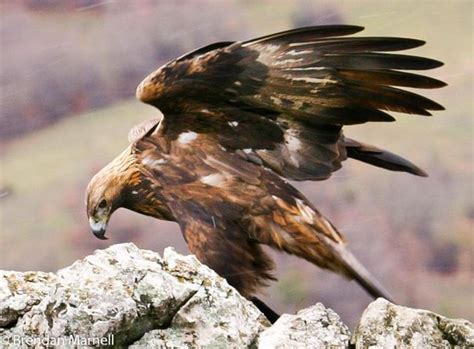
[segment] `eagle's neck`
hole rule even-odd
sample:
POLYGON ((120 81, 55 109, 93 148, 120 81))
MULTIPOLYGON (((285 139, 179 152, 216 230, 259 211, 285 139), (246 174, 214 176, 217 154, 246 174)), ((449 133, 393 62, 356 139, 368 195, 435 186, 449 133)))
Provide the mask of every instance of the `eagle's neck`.
POLYGON ((158 219, 163 220, 175 221, 174 217, 167 205, 166 199, 162 194, 161 189, 161 185, 152 181, 147 173, 143 173, 140 168, 130 180, 125 202, 124 207, 144 215, 151 216, 158 219))

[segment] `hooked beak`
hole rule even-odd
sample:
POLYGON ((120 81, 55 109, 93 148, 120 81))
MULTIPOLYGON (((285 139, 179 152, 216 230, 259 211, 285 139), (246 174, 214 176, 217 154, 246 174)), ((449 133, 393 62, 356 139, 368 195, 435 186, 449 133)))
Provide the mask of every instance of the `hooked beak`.
POLYGON ((107 221, 96 221, 92 218, 90 218, 89 221, 92 232, 98 239, 102 240, 106 240, 109 239, 105 236, 107 225, 107 221))

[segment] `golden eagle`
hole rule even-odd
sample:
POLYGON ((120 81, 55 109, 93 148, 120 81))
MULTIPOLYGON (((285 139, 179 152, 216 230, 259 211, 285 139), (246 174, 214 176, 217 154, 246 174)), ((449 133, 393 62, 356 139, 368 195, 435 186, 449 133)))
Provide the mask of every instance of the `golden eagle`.
POLYGON ((393 171, 402 171, 425 177, 425 172, 410 162, 388 151, 345 137, 342 131, 343 126, 372 122, 387 122, 396 120, 385 111, 424 115, 444 108, 431 100, 397 87, 438 88, 446 85, 442 81, 400 70, 424 70, 439 67, 443 63, 428 58, 390 53, 423 45, 424 41, 394 37, 346 37, 364 29, 358 26, 335 25, 300 28, 241 42, 219 42, 196 50, 171 61, 152 73, 141 82, 136 91, 137 98, 160 109, 165 117, 144 122, 129 132, 130 145, 114 160, 93 177, 87 189, 87 212, 93 233, 104 240, 107 224, 113 212, 120 207, 157 218, 178 222, 190 250, 201 261, 221 275, 245 297, 252 299, 258 289, 272 279, 273 262, 262 249, 263 245, 300 257, 318 266, 354 279, 374 297, 388 297, 381 287, 346 248, 345 240, 334 226, 297 190, 286 180, 324 180, 341 167, 342 161, 351 158, 393 171))

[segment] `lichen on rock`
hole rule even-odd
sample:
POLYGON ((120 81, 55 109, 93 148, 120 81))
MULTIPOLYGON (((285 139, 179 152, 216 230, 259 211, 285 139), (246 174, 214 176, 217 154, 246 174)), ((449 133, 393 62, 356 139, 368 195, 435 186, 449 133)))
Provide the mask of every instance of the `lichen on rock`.
POLYGON ((37 272, 25 272, 25 273, 10 271, 3 271, 0 280, 0 327, 9 327, 17 321, 19 317, 29 311, 32 307, 40 302, 43 297, 47 295, 50 289, 50 284, 56 281, 56 275, 51 273, 37 272))
POLYGON ((193 256, 182 257, 169 247, 164 254, 164 268, 174 276, 186 282, 191 282, 202 285, 189 301, 178 310, 167 328, 150 331, 134 344, 131 348, 147 347, 182 348, 208 347, 213 348, 242 348, 251 346, 256 340, 257 335, 270 325, 268 321, 258 310, 254 305, 239 295, 237 291, 229 286, 225 280, 217 276, 214 271, 203 265, 193 256))
POLYGON ((302 348, 344 348, 348 346, 351 335, 349 329, 340 319, 339 315, 330 309, 325 308, 321 303, 299 311, 296 315, 283 314, 274 325, 261 333, 259 337, 259 348, 263 349, 268 348, 283 349, 302 348))
MULTIPOLYGON (((26 348, 34 346, 40 348, 47 347, 49 342, 32 345, 16 342, 18 338, 41 339, 111 339, 114 347, 147 348, 280 348, 342 348, 348 346, 351 335, 336 313, 320 304, 298 311, 296 315, 285 314, 272 326, 260 311, 213 271, 192 256, 183 256, 167 247, 162 258, 158 253, 137 248, 133 243, 115 245, 96 252, 55 273, 0 271, 0 347, 26 348)), ((453 320, 427 311, 398 306, 379 298, 366 309, 351 340, 359 348, 386 348, 465 347, 474 346, 474 328, 467 320, 453 320)), ((80 348, 98 346, 97 342, 67 342, 56 347, 80 348)))
POLYGON ((212 270, 201 264, 192 256, 184 257, 167 248, 164 259, 154 252, 139 249, 131 243, 117 245, 99 251, 54 274, 44 273, 26 273, 0 272, 0 313, 3 327, 0 331, 0 336, 4 343, 10 343, 14 336, 35 338, 42 337, 60 338, 72 335, 84 338, 103 338, 112 335, 116 346, 141 345, 156 331, 165 339, 160 345, 165 344, 168 337, 175 340, 177 332, 191 344, 198 343, 213 345, 230 344, 237 346, 246 346, 254 342, 257 334, 270 324, 252 303, 242 297, 212 270))
POLYGON ((370 304, 364 312, 354 333, 352 341, 357 348, 451 348, 456 346, 463 347, 474 347, 474 329, 472 323, 466 320, 456 319, 450 319, 426 310, 416 309, 395 305, 384 299, 380 298, 370 304))

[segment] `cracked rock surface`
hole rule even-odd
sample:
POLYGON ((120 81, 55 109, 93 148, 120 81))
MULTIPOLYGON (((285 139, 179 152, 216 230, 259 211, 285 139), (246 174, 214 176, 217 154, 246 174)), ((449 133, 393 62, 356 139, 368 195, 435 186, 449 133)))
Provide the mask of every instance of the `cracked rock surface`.
MULTIPOLYGON (((172 248, 166 248, 163 258, 157 253, 137 248, 133 243, 115 245, 95 253, 55 273, 0 271, 0 348, 27 348, 29 344, 14 342, 19 338, 41 339, 48 338, 113 338, 114 347, 147 348, 325 348, 344 348, 352 335, 336 313, 320 304, 301 310, 295 315, 285 314, 272 326, 253 304, 242 297, 211 269, 199 263, 195 257, 178 255, 172 248)), ((452 320, 427 311, 400 307, 379 298, 366 309, 351 340, 358 347, 388 348, 461 347, 474 346, 473 325, 465 320, 452 320)), ((97 344, 70 342, 57 347, 86 347, 97 344)), ((34 347, 43 348, 47 344, 39 343, 34 347)))
POLYGON ((474 329, 473 324, 466 320, 458 319, 450 319, 429 311, 395 305, 384 299, 380 298, 370 304, 364 312, 354 333, 352 341, 358 348, 384 348, 388 349, 395 348, 451 348, 455 347, 466 348, 474 348, 474 329))
POLYGON ((298 311, 296 315, 283 314, 274 325, 261 333, 259 337, 259 348, 263 349, 268 348, 288 349, 297 348, 343 348, 348 346, 351 335, 347 326, 341 322, 339 315, 330 309, 326 308, 320 303, 308 308, 298 311))
POLYGON ((217 347, 249 347, 256 339, 257 334, 269 325, 265 317, 249 302, 243 298, 221 278, 207 267, 201 264, 192 256, 184 257, 167 248, 162 259, 157 253, 138 249, 134 244, 119 244, 95 253, 54 274, 37 272, 25 273, 4 271, 0 273, 0 318, 1 322, 0 337, 2 344, 12 344, 14 336, 31 337, 64 337, 74 335, 85 338, 99 338, 114 335, 114 345, 121 347, 131 345, 135 347, 166 346, 171 342, 174 347, 185 345, 193 348, 196 344, 217 347))

